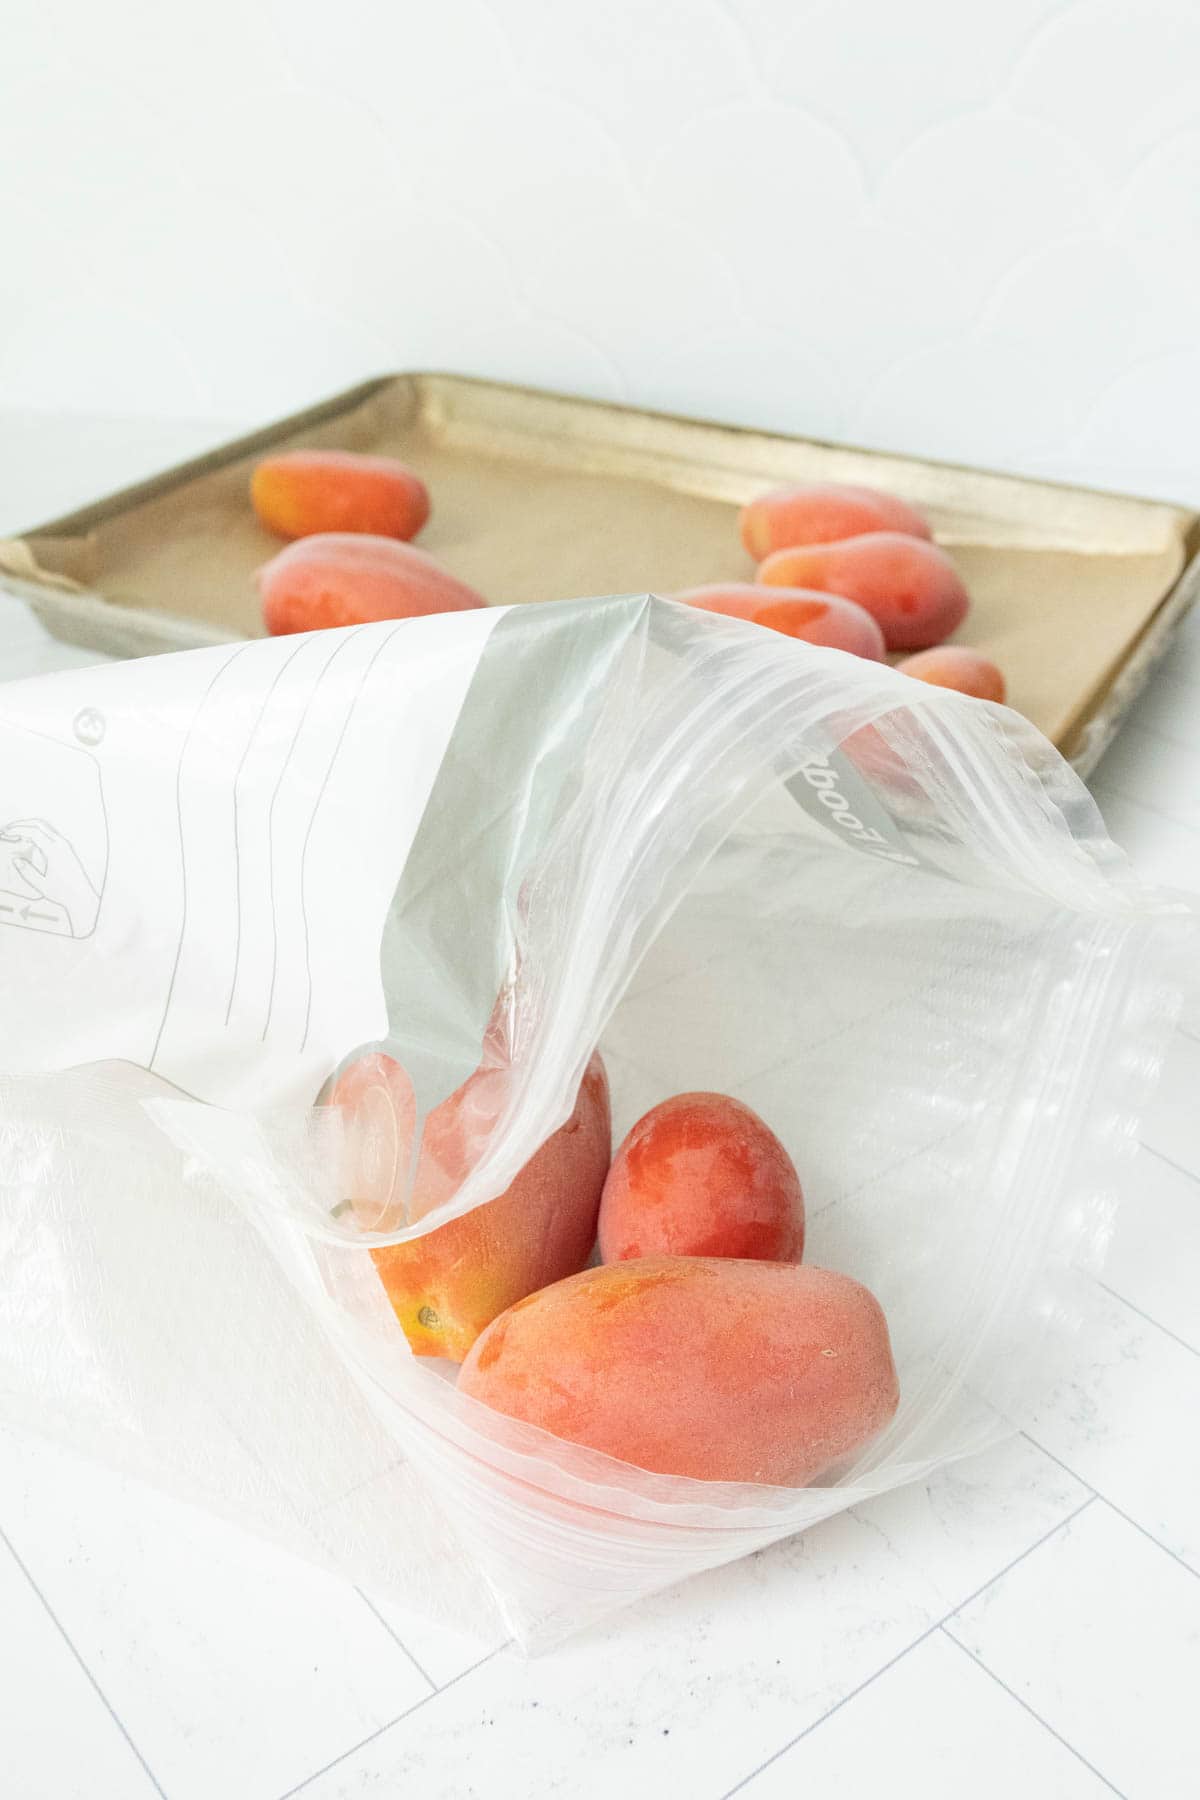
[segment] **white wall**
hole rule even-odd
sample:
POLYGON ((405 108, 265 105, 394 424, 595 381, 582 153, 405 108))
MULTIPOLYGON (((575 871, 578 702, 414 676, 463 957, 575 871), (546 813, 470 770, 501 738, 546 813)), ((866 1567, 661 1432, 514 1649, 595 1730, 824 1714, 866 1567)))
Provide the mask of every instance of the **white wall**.
POLYGON ((0 409, 77 409, 258 421, 381 369, 445 366, 687 411, 1190 497, 1200 497, 1200 212, 1200 8, 1188 0, 591 0, 64 0, 7 0, 0 69, 0 409))

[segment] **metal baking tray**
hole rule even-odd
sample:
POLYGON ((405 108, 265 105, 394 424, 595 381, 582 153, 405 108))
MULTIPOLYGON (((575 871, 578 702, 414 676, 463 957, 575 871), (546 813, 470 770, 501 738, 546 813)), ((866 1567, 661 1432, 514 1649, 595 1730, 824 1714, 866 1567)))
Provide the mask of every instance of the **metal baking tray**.
POLYGON ((54 635, 112 654, 135 655, 226 641, 262 632, 252 574, 280 545, 257 524, 248 501, 249 474, 258 457, 277 448, 317 445, 397 454, 426 477, 434 511, 419 543, 496 604, 647 590, 665 593, 709 581, 752 578, 753 566, 739 544, 736 513, 741 503, 773 484, 818 479, 865 483, 890 490, 924 508, 972 592, 975 608, 956 639, 985 648, 1007 672, 1011 703, 1033 720, 1084 773, 1091 769, 1200 586, 1200 520, 1180 506, 677 417, 447 374, 410 373, 378 378, 151 479, 0 544, 0 584, 29 602, 54 635))

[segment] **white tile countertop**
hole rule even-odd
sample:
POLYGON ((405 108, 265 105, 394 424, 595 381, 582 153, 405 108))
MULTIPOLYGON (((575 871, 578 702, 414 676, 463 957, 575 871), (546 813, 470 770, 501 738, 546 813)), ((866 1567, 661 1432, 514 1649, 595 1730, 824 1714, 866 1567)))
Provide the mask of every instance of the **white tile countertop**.
MULTIPOLYGON (((541 1800, 541 1796, 777 1800, 873 1800, 883 1794, 934 1800, 1192 1799, 1200 1790, 1194 1720, 1200 1665, 1200 1032, 1193 1016, 1182 1028, 1143 1133, 1137 1208, 1126 1206, 1070 1367, 1026 1436, 655 1599, 549 1656, 528 1663, 503 1644, 479 1645, 380 1603, 223 1524, 43 1443, 0 1428, 0 1793, 8 1800, 286 1800, 420 1794, 422 1800, 541 1800)), ((1112 832, 1149 879, 1200 890, 1200 619, 1193 617, 1092 782, 1112 832)), ((209 426, 10 415, 0 421, 0 531, 50 516, 229 435, 209 426)), ((0 612, 0 678, 19 677, 86 657, 51 643, 21 608, 0 612)))

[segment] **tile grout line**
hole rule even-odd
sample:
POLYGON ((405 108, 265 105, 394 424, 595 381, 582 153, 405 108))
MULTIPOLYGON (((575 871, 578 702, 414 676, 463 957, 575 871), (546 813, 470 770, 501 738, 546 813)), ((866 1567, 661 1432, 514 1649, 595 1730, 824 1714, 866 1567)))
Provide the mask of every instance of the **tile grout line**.
POLYGON ((1137 1306, 1118 1291, 1097 1276, 1093 1276, 1094 1284, 1137 1316, 1193 1355, 1200 1356, 1200 1350, 1185 1339, 1137 1306))
POLYGON ((730 1800, 810 1734, 939 1630, 951 1619, 1081 1515, 1099 1497, 1089 1489, 1088 1497, 991 1577, 957 1603, 866 1678, 738 1782, 720 1796, 720 1800, 730 1800))
POLYGON ((489 1662, 508 1646, 511 1638, 492 1650, 431 1693, 421 1698, 286 1791, 278 1800, 291 1800, 312 1783, 373 1742, 489 1662))
POLYGON ((1097 1490, 1079 1475, 1060 1457, 1050 1451, 1026 1429, 1021 1429, 1019 1435, 1063 1470, 1087 1490, 1091 1498, 1101 1498, 1097 1490))
POLYGON ((741 1792, 762 1773, 788 1753, 820 1726, 927 1640, 939 1629, 942 1621, 938 1620, 929 1626, 858 1685, 836 1702, 817 1718, 723 1794, 719 1800, 732 1800, 733 1796, 741 1792))
POLYGON ((166 1793, 76 1646, 72 1640, 29 1569, 20 1556, 4 1528, 0 1525, 0 1541, 5 1545, 74 1659, 139 1764, 161 1800, 167 1800, 166 1793))
POLYGON ((1194 1578, 1200 1580, 1200 1571, 1160 1539, 1144 1525, 1120 1507, 1105 1494, 1091 1485, 1061 1458, 1051 1451, 1027 1430, 1022 1430, 1019 1435, 1071 1476, 1105 1507, 1129 1525, 1194 1578))
MULTIPOLYGON (((1143 1138, 1138 1138, 1139 1147, 1193 1183, 1200 1183, 1200 1176, 1143 1138)), ((1200 1041, 1182 1028, 1178 1027, 1180 1034, 1191 1038, 1194 1043, 1200 1041)))
POLYGON ((386 1619, 378 1610, 367 1594, 357 1586, 354 1590, 367 1608, 400 1649, 412 1666, 428 1685, 432 1694, 438 1691, 437 1685, 407 1645, 386 1619))
POLYGON ((943 1625, 939 1628, 943 1637, 952 1644, 1014 1701, 1019 1705, 1091 1773, 1120 1800, 1127 1800, 1122 1791, 1112 1782, 1030 1704, 1006 1682, 985 1662, 943 1625))

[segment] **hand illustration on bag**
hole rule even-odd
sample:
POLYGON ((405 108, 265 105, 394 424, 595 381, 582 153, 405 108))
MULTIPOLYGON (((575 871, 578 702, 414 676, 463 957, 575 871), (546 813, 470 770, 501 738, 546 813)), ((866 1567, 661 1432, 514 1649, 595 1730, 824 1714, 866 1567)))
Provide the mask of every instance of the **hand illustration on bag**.
POLYGON ((0 831, 0 921, 78 938, 88 936, 94 927, 101 899, 71 842, 45 819, 21 819, 6 824, 0 831))

